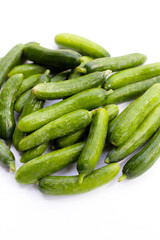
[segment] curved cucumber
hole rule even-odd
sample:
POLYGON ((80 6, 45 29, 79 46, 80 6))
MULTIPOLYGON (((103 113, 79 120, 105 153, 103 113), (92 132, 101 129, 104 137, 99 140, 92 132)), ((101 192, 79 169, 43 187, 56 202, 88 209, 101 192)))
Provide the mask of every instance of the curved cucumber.
POLYGON ((77 169, 79 173, 79 183, 82 183, 84 177, 90 174, 95 168, 98 162, 103 150, 107 134, 108 124, 109 118, 108 114, 106 110, 102 108, 100 108, 95 111, 91 125, 88 137, 86 143, 86 144, 78 160, 77 165, 77 169))
POLYGON ((149 113, 154 109, 156 105, 160 103, 160 83, 157 83, 147 90, 142 96, 138 98, 136 102, 129 110, 121 119, 116 125, 113 130, 110 137, 111 143, 116 146, 120 146, 123 143, 135 132, 138 127, 149 113))
POLYGON ((95 189, 113 180, 117 175, 120 169, 120 167, 117 163, 113 163, 101 168, 94 171, 89 175, 85 177, 82 184, 79 184, 78 181, 79 176, 52 176, 46 177, 42 179, 38 182, 38 187, 41 192, 50 195, 68 195, 84 193, 95 189))
POLYGON ((56 82, 63 81, 67 79, 71 71, 72 70, 68 70, 61 72, 54 75, 50 80, 50 82, 56 82))
POLYGON ((138 82, 160 75, 160 63, 152 63, 154 64, 149 64, 141 66, 135 67, 136 68, 127 69, 120 71, 110 76, 106 81, 104 85, 104 88, 108 90, 109 89, 115 89, 120 88, 133 83, 138 82))
POLYGON ((48 49, 40 46, 40 44, 35 42, 31 42, 31 43, 26 44, 24 49, 24 53, 27 59, 32 61, 36 63, 41 65, 46 66, 49 68, 52 68, 61 71, 69 69, 74 68, 80 64, 80 59, 81 55, 78 53, 74 51, 70 50, 64 50, 60 49, 56 50, 48 49))
POLYGON ((26 163, 19 168, 16 174, 16 180, 20 183, 26 184, 30 184, 36 182, 37 180, 49 175, 63 168, 69 164, 75 162, 79 156, 85 144, 86 143, 82 142, 53 152, 52 152, 39 157, 32 160, 27 163, 26 163))
POLYGON ((23 52, 24 46, 23 44, 19 44, 15 46, 2 58, 1 57, 0 66, 0 87, 1 87, 7 76, 7 75, 12 68, 18 64, 20 64, 23 60, 23 52))
POLYGON ((16 171, 15 166, 15 159, 13 154, 9 149, 0 138, 0 164, 5 167, 12 170, 14 172, 16 171))
POLYGON ((20 113, 23 109, 29 98, 32 92, 32 89, 29 89, 29 90, 23 93, 16 101, 14 105, 14 108, 16 112, 20 113))
POLYGON ((114 104, 109 104, 111 105, 107 105, 103 107, 108 113, 109 117, 109 121, 111 121, 118 115, 119 111, 119 110, 118 106, 114 104))
POLYGON ((18 123, 18 127, 21 131, 26 132, 31 132, 54 120, 66 114, 74 111, 78 109, 84 109, 91 110, 104 105, 106 100, 108 96, 108 92, 103 89, 99 88, 95 88, 95 89, 86 90, 60 102, 56 103, 53 105, 40 110, 25 117, 18 123))

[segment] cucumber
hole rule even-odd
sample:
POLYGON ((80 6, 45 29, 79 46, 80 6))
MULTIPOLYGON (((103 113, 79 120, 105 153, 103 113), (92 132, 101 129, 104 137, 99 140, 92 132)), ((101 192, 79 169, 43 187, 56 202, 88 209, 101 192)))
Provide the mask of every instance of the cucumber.
POLYGON ((75 94, 88 89, 97 87, 103 83, 106 77, 110 72, 110 70, 109 70, 105 72, 99 72, 93 73, 77 78, 76 81, 73 79, 65 81, 52 83, 44 83, 36 85, 32 90, 33 94, 39 99, 49 100, 56 99, 60 99, 71 96, 75 94))
POLYGON ((111 121, 118 115, 119 111, 119 110, 118 106, 114 104, 109 104, 111 105, 107 105, 103 107, 108 113, 109 117, 109 121, 111 121))
POLYGON ((48 49, 40 46, 40 44, 35 42, 31 42, 31 43, 26 44, 24 50, 24 54, 28 60, 30 60, 37 64, 39 64, 55 70, 62 71, 74 68, 80 64, 80 59, 81 55, 78 53, 74 51, 70 50, 64 50, 60 49, 56 50, 48 49))
POLYGON ((28 90, 21 95, 16 101, 14 105, 14 108, 16 112, 21 113, 30 96, 32 92, 32 89, 30 89, 28 90))
POLYGON ((2 58, 1 57, 0 66, 0 87, 1 87, 7 76, 7 75, 12 68, 18 64, 20 64, 23 60, 23 52, 24 46, 23 44, 19 44, 15 46, 2 58))
POLYGON ((157 83, 147 90, 142 96, 138 98, 136 102, 122 118, 118 121, 111 134, 110 139, 111 143, 116 146, 120 146, 123 143, 135 132, 138 127, 149 113, 154 109, 156 105, 160 103, 160 83, 157 83))
POLYGON ((86 127, 91 123, 92 117, 92 113, 86 110, 80 109, 82 110, 77 110, 68 114, 65 115, 47 124, 41 128, 37 130, 21 140, 18 146, 20 150, 24 151, 30 149, 43 143, 52 140, 69 134, 86 127))
POLYGON ((16 174, 16 179, 19 183, 26 184, 30 184, 35 182, 39 179, 58 171, 59 170, 76 161, 78 158, 85 144, 84 142, 81 142, 74 145, 58 150, 55 151, 36 158, 26 163, 19 168, 16 174))
POLYGON ((71 97, 60 102, 56 103, 53 105, 37 111, 36 112, 29 115, 20 120, 19 124, 18 122, 18 127, 21 131, 26 132, 31 132, 58 118, 66 114, 74 111, 80 109, 84 109, 91 110, 104 105, 106 100, 108 96, 108 92, 103 89, 99 88, 95 88, 93 89, 87 90, 77 94, 71 97))
POLYGON ((155 77, 159 75, 160 75, 160 63, 152 63, 154 64, 149 64, 128 69, 123 70, 113 74, 107 79, 104 85, 104 88, 108 90, 111 89, 115 89, 120 88, 132 83, 139 82, 145 80, 149 78, 155 77))
POLYGON ((111 56, 110 55, 104 48, 97 44, 85 38, 81 37, 77 35, 66 33, 62 33, 57 35, 56 34, 55 41, 60 47, 73 49, 83 54, 83 55, 90 56, 94 58, 107 57, 111 56))
POLYGON ((91 125, 88 137, 86 143, 86 144, 78 160, 77 164, 77 168, 79 175, 79 181, 80 185, 83 181, 83 178, 91 173, 95 168, 98 162, 103 150, 107 134, 108 124, 109 118, 108 114, 106 110, 102 108, 100 108, 95 111, 91 125))
POLYGON ((95 189, 113 180, 117 175, 120 169, 120 167, 117 163, 113 163, 98 169, 94 171, 89 175, 85 177, 83 183, 79 185, 78 180, 79 176, 49 176, 44 178, 39 181, 38 182, 38 187, 41 192, 45 194, 52 195, 68 195, 84 193, 95 189))
POLYGON ((126 157, 134 151, 145 143, 157 130, 160 126, 160 104, 158 104, 152 111, 143 121, 134 133, 121 145, 118 148, 114 147, 109 153, 105 161, 107 163, 117 162, 124 159, 126 157))
POLYGON ((1 139, 0 140, 0 164, 4 167, 10 169, 14 172, 16 171, 15 164, 15 159, 13 154, 1 139))
POLYGON ((119 179, 119 181, 121 181, 125 179, 125 178, 132 179, 137 177, 141 175, 151 168, 152 166, 160 156, 160 128, 155 135, 153 137, 141 151, 130 159, 124 166, 122 171, 123 173, 123 174, 119 179))
POLYGON ((5 84, 2 89, 0 97, 0 125, 1 129, 0 133, 0 137, 7 140, 10 140, 12 137, 13 132, 15 127, 14 110, 14 102, 16 94, 20 87, 22 83, 23 79, 23 75, 22 74, 19 74, 12 76, 5 84))
POLYGON ((50 80, 50 82, 56 82, 63 81, 67 79, 68 79, 69 73, 70 75, 71 70, 68 70, 61 72, 54 75, 50 80))

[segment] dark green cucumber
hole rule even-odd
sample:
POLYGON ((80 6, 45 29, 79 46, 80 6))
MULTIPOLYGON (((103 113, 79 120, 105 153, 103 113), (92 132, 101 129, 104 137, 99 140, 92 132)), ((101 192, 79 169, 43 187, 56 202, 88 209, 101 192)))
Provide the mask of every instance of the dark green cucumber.
POLYGON ((160 104, 158 104, 152 111, 144 120, 133 134, 121 145, 117 148, 118 147, 114 147, 109 153, 105 161, 107 163, 117 162, 124 159, 126 157, 134 151, 145 143, 157 130, 160 126, 160 104))
POLYGON ((37 180, 49 175, 59 170, 76 161, 78 158, 85 144, 84 142, 81 142, 74 145, 58 150, 55 151, 36 158, 26 163, 19 168, 16 174, 16 179, 19 183, 26 184, 30 184, 36 182, 37 180))
POLYGON ((20 64, 23 60, 23 52, 24 46, 23 44, 19 44, 14 47, 1 59, 0 64, 0 87, 1 87, 7 76, 7 75, 12 68, 18 64, 20 64))
POLYGON ((70 75, 71 70, 68 70, 61 72, 54 75, 50 80, 50 82, 56 82, 63 81, 67 79, 68 79, 69 73, 70 75))
POLYGON ((95 168, 98 162, 103 150, 107 134, 109 116, 106 110, 102 108, 100 108, 95 111, 91 125, 88 137, 86 143, 86 144, 78 160, 77 164, 77 168, 79 175, 79 183, 82 183, 84 177, 90 174, 95 168))
POLYGON ((16 171, 15 164, 15 159, 13 154, 1 139, 0 140, 0 165, 1 165, 6 168, 10 169, 14 172, 16 171))
POLYGON ((4 139, 10 140, 12 137, 13 132, 15 127, 14 110, 14 101, 17 93, 22 83, 23 79, 23 75, 22 74, 18 74, 13 76, 5 83, 5 84, 2 89, 0 97, 0 125, 1 129, 0 133, 0 137, 4 139))
POLYGON ((53 105, 40 110, 25 117, 18 123, 18 127, 21 131, 26 132, 31 132, 54 120, 66 114, 74 111, 78 109, 84 109, 91 110, 104 105, 106 101, 108 96, 108 92, 103 89, 99 88, 95 88, 93 89, 87 90, 77 94, 71 97, 60 102, 56 103, 53 105))
POLYGON ((131 84, 128 85, 118 89, 114 90, 108 97, 106 104, 115 103, 120 103, 131 100, 135 98, 140 96, 141 95, 153 85, 156 83, 160 83, 160 76, 152 78, 151 78, 144 81, 131 84))
POLYGON ((115 89, 120 88, 132 83, 139 82, 145 80, 149 78, 155 77, 159 75, 160 75, 160 63, 152 63, 154 64, 149 64, 128 69, 123 70, 113 74, 107 79, 104 85, 104 88, 108 90, 111 89, 115 89))
POLYGON ((120 169, 120 166, 116 163, 114 163, 98 169, 94 171, 89 175, 85 177, 82 184, 79 184, 78 181, 79 176, 52 176, 46 177, 42 179, 38 182, 38 187, 41 192, 50 195, 68 195, 84 193, 95 189, 96 188, 100 187, 105 184, 106 184, 114 179, 117 175, 120 169))
POLYGON ((83 54, 83 55, 90 56, 94 58, 107 57, 111 56, 110 55, 104 48, 97 44, 85 38, 81 37, 77 35, 66 33, 62 33, 57 35, 56 34, 55 41, 60 47, 66 48, 73 49, 83 54))
POLYGON ((23 151, 30 149, 43 143, 52 140, 69 134, 86 127, 91 123, 92 117, 92 113, 86 110, 80 109, 65 115, 47 124, 41 128, 37 130, 21 140, 19 144, 19 149, 23 151))
POLYGON ((73 79, 65 81, 52 83, 45 83, 36 85, 32 90, 33 94, 39 99, 49 100, 54 99, 59 99, 71 96, 78 93, 88 89, 97 87, 102 84, 107 76, 110 72, 110 70, 109 70, 105 72, 99 72, 93 73, 77 78, 76 81, 73 79))
POLYGON ((118 121, 111 134, 110 139, 112 144, 116 146, 120 146, 123 143, 135 132, 138 127, 149 113, 154 109, 156 105, 160 103, 160 83, 157 83, 147 90, 142 96, 138 98, 136 102, 129 110, 121 119, 122 120, 118 121))
POLYGON ((81 55, 78 53, 72 50, 64 50, 60 49, 56 50, 48 49, 40 46, 40 44, 35 42, 31 42, 31 43, 26 44, 24 50, 24 54, 28 60, 30 60, 34 62, 35 63, 45 66, 47 66, 47 68, 52 68, 52 69, 61 71, 74 68, 80 64, 80 59, 81 55))
POLYGON ((114 104, 109 104, 111 105, 107 105, 103 107, 108 113, 109 117, 109 121, 111 121, 118 115, 119 111, 119 110, 118 106, 114 104))
POLYGON ((14 107, 15 111, 19 113, 22 112, 22 111, 30 96, 32 92, 32 89, 30 89, 28 90, 21 95, 16 101, 14 105, 14 107))
POLYGON ((130 159, 124 166, 122 171, 123 173, 123 174, 119 179, 120 182, 126 178, 130 179, 135 178, 141 175, 151 168, 152 166, 160 156, 160 128, 155 135, 153 137, 141 151, 130 159))

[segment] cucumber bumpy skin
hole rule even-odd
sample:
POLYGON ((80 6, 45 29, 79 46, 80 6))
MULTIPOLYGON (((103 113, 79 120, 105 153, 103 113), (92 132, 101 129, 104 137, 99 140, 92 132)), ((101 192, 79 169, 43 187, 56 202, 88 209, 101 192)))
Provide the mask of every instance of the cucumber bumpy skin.
POLYGON ((0 140, 0 165, 1 165, 6 168, 10 169, 14 172, 16 171, 15 164, 15 159, 13 154, 1 139, 0 140))
POLYGON ((60 47, 73 49, 83 54, 84 55, 89 56, 95 58, 106 57, 110 57, 110 55, 104 48, 97 44, 85 38, 81 37, 77 35, 66 33, 62 33, 55 36, 55 41, 60 47))
POLYGON ((69 75, 71 71, 72 70, 68 70, 61 72, 54 75, 50 80, 50 82, 57 82, 67 80, 69 75))
POLYGON ((84 193, 95 189, 96 188, 100 187, 105 184, 106 184, 114 179, 117 175, 120 169, 120 167, 117 163, 113 163, 98 169, 94 171, 89 175, 85 177, 82 184, 79 184, 78 181, 79 176, 52 176, 46 177, 37 182, 38 183, 38 187, 41 192, 45 194, 52 195, 70 195, 84 193))
POLYGON ((30 89, 28 90, 21 95, 16 101, 14 105, 14 110, 19 113, 21 113, 29 98, 32 92, 32 89, 30 89))
POLYGON ((103 89, 99 88, 95 88, 93 89, 87 90, 77 94, 60 102, 56 103, 53 105, 37 111, 34 113, 30 114, 19 121, 21 122, 18 123, 18 127, 21 131, 26 132, 31 132, 54 120, 66 114, 74 111, 80 109, 84 109, 91 110, 104 105, 106 101, 108 96, 108 92, 103 89))

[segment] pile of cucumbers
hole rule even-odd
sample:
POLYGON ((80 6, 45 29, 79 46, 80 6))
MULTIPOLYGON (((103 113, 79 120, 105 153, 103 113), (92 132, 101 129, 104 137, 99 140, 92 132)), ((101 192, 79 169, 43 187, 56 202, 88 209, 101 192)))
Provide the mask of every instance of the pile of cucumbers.
POLYGON ((144 54, 136 53, 118 57, 111 57, 108 51, 97 44, 79 36, 73 34, 61 33, 54 38, 59 48, 54 50, 42 47, 39 43, 33 42, 25 44, 19 44, 12 48, 5 56, 0 59, 0 164, 12 171, 16 171, 14 154, 10 151, 11 142, 21 155, 20 162, 24 164, 17 171, 15 177, 20 184, 37 184, 40 191, 50 195, 62 195, 77 194, 89 191, 108 183, 116 177, 120 169, 119 162, 141 147, 141 150, 126 162, 122 170, 123 174, 119 179, 120 182, 126 178, 131 179, 139 176, 148 170, 160 156, 160 62, 143 65, 147 58, 144 54), (70 164, 77 162, 78 175, 74 176, 50 176, 70 164), (111 149, 105 159, 106 166, 95 170, 102 153, 105 148, 111 149), (118 115, 119 109, 116 104, 135 99, 118 115), (43 108, 45 101, 60 99, 62 100, 43 108), (15 110, 19 115, 18 123, 14 120, 15 110))

